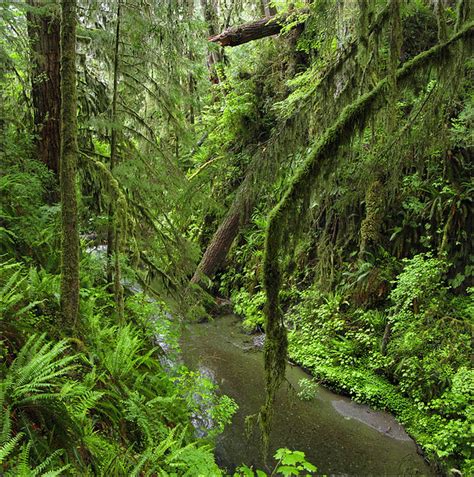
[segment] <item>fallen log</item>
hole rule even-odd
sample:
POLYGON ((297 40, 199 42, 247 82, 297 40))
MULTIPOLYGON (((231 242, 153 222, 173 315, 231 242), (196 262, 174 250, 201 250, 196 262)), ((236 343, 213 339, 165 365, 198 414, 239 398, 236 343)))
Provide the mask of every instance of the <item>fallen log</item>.
POLYGON ((304 23, 307 17, 308 9, 302 9, 284 14, 279 14, 265 17, 261 19, 226 29, 219 34, 208 38, 210 42, 217 43, 224 47, 228 46, 233 47, 255 40, 274 35, 279 34, 284 26, 286 21, 290 19, 294 22, 295 27, 304 23))

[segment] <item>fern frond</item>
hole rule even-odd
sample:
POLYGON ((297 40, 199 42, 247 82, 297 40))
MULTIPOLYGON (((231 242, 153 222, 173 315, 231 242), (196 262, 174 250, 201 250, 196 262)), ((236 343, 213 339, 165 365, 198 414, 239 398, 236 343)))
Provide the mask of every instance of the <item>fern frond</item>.
MULTIPOLYGON (((52 463, 55 459, 59 457, 64 451, 60 449, 50 454, 47 458, 43 460, 43 462, 33 469, 33 475, 35 476, 42 475, 42 477, 46 474, 40 474, 47 469, 52 463)), ((56 472, 63 471, 61 470, 69 467, 69 464, 61 469, 48 471, 48 475, 51 472, 55 473, 52 475, 61 475, 56 472)))
POLYGON ((4 462, 6 457, 10 454, 24 435, 23 433, 19 433, 14 437, 13 437, 4 443, 0 448, 0 465, 4 462))

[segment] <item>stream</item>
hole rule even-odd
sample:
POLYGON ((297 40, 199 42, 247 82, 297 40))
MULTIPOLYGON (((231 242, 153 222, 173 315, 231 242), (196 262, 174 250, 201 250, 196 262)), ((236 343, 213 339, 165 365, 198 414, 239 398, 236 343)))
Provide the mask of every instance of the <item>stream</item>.
MULTIPOLYGON (((390 414, 373 410, 318 385, 314 400, 302 401, 297 395, 299 379, 311 377, 298 367, 287 365, 286 377, 294 389, 285 384, 279 391, 275 405, 275 413, 270 440, 270 455, 281 447, 305 452, 307 460, 316 465, 320 473, 337 476, 405 476, 434 475, 417 450, 414 442, 390 414)), ((181 346, 183 359, 187 366, 212 379, 219 387, 221 392, 233 398, 240 406, 232 421, 218 438, 215 451, 217 463, 231 472, 242 463, 268 471, 272 469, 265 466, 260 451, 258 433, 248 439, 245 432, 245 417, 257 412, 264 398, 264 382, 262 353, 252 349, 252 337, 240 331, 238 318, 229 314, 206 323, 187 325, 183 333, 181 346)))

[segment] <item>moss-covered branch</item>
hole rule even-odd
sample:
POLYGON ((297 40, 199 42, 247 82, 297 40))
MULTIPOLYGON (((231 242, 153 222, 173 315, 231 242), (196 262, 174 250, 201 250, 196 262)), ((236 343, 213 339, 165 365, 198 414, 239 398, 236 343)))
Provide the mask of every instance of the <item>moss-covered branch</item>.
MULTIPOLYGON (((266 329, 266 340, 264 354, 266 378, 266 399, 260 413, 260 417, 264 438, 268 438, 269 426, 275 393, 284 378, 287 349, 287 340, 279 298, 279 292, 281 284, 280 251, 284 241, 288 244, 288 238, 299 224, 307 209, 313 186, 324 164, 337 154, 338 149, 352 137, 355 131, 364 127, 368 118, 387 101, 390 80, 386 77, 382 80, 370 91, 346 107, 338 118, 313 147, 305 161, 296 173, 284 196, 271 212, 265 238, 264 273, 264 284, 267 297, 265 331, 266 329)), ((474 23, 470 22, 449 40, 421 53, 406 63, 396 71, 395 77, 397 85, 401 85, 417 71, 435 64, 443 64, 454 52, 450 52, 450 47, 461 40, 471 45, 474 34, 474 23)))

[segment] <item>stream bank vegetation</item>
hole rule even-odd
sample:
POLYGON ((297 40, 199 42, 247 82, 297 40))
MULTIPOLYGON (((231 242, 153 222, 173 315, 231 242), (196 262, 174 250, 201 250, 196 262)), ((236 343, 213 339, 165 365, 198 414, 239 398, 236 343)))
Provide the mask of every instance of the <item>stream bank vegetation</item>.
MULTIPOLYGON (((474 279, 473 249, 473 8, 470 0, 315 0, 311 2, 200 0, 142 1, 27 0, 0 3, 0 470, 3 475, 223 475, 212 454, 217 436, 230 421, 238 405, 198 373, 179 362, 179 329, 186 320, 203 319, 219 310, 215 297, 230 298, 247 331, 265 330, 266 399, 257 417, 265 445, 271 424, 274 395, 283 381, 287 358, 311 371, 314 380, 395 415, 415 439, 438 475, 471 475, 474 376, 471 368, 474 279), (211 429, 193 427, 204 405, 211 429)), ((300 451, 278 450, 273 474, 294 475, 317 472, 300 451)), ((310 400, 314 393, 314 381, 306 382, 299 397, 310 400)), ((243 465, 235 475, 265 475, 243 465)))

